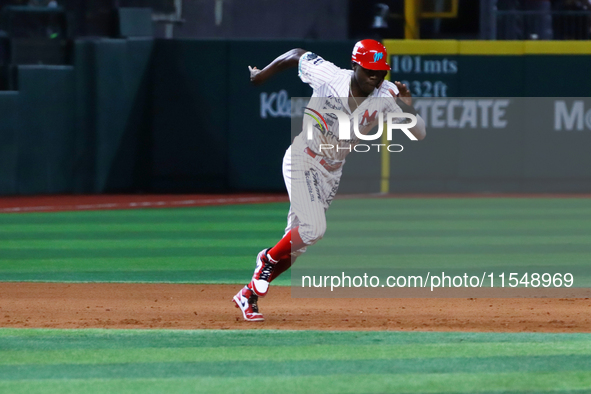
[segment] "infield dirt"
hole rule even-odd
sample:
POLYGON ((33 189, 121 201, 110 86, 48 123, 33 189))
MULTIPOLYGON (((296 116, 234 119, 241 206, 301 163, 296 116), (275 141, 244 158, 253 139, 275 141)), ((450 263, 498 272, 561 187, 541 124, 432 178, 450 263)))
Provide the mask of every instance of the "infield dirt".
POLYGON ((158 328, 181 329, 265 329, 310 330, 454 331, 495 332, 591 332, 591 299, 516 298, 502 299, 477 298, 473 299, 387 299, 309 299, 291 298, 291 287, 272 287, 266 298, 259 300, 259 307, 266 317, 266 322, 252 323, 243 321, 241 313, 231 301, 232 297, 242 286, 235 285, 147 284, 103 283, 0 283, 0 327, 55 328, 158 328))

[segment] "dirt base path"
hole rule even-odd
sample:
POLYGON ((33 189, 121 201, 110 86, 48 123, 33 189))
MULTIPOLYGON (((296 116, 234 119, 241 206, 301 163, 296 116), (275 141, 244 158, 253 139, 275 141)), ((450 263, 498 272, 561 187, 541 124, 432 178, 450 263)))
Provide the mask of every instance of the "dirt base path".
POLYGON ((0 327, 79 328, 160 328, 183 329, 243 329, 392 330, 506 332, 591 332, 591 299, 299 299, 291 298, 290 287, 273 287, 267 297, 258 303, 266 318, 262 323, 246 323, 230 299, 242 286, 234 285, 129 284, 0 283, 0 327))

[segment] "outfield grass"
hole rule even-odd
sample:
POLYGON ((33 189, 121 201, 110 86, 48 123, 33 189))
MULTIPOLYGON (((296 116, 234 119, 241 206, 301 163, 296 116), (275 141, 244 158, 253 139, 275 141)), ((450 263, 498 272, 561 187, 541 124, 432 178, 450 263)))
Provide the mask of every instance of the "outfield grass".
MULTIPOLYGON (((0 215, 0 281, 113 282, 197 283, 240 283, 251 276, 255 258, 260 249, 282 235, 288 204, 277 204, 190 208, 43 213, 0 215)), ((289 274, 281 281, 289 285, 289 274)))
POLYGON ((261 392, 309 393, 314 392, 364 393, 395 392, 527 392, 591 390, 591 334, 517 334, 364 332, 272 331, 263 330, 251 331, 96 330, 0 329, 0 391, 10 393, 98 393, 113 392, 172 393, 193 392, 216 393, 251 393, 254 387, 261 392))
MULTIPOLYGON (((16 214, 0 214, 0 281, 93 281, 199 283, 241 283, 251 275, 255 255, 263 248, 274 244, 283 232, 288 203, 189 208, 16 214)), ((491 270, 512 272, 545 267, 574 271, 576 286, 591 286, 591 199, 525 198, 490 198, 412 199, 391 199, 337 200, 328 212, 328 230, 324 239, 299 261, 297 267, 345 267, 348 257, 363 254, 373 263, 382 262, 382 268, 426 267, 430 268, 491 270)), ((283 275, 276 284, 290 284, 289 275, 283 275)), ((355 258, 350 264, 358 265, 355 258)))

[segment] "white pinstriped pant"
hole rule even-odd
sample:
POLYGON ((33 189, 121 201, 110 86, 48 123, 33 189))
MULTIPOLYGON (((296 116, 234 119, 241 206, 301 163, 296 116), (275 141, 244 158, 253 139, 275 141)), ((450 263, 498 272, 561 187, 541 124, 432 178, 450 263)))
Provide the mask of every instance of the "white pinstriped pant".
MULTIPOLYGON (((292 229, 299 226, 299 233, 302 240, 307 246, 312 245, 322 238, 326 230, 326 221, 325 212, 329 207, 337 191, 343 167, 331 172, 326 169, 316 160, 304 152, 306 145, 300 142, 298 136, 285 154, 282 167, 284 180, 289 194, 291 204, 287 219, 286 234, 292 229)), ((298 256, 306 252, 306 246, 301 249, 292 252, 292 256, 298 256)))

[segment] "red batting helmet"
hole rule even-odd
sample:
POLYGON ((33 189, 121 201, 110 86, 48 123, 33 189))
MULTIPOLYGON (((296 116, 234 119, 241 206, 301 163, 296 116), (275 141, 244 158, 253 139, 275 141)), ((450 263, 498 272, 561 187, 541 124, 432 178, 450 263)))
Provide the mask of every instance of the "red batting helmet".
POLYGON ((361 67, 372 70, 390 70, 390 66, 386 61, 387 55, 385 46, 377 41, 370 39, 366 39, 356 43, 352 53, 352 62, 359 64, 361 67))

